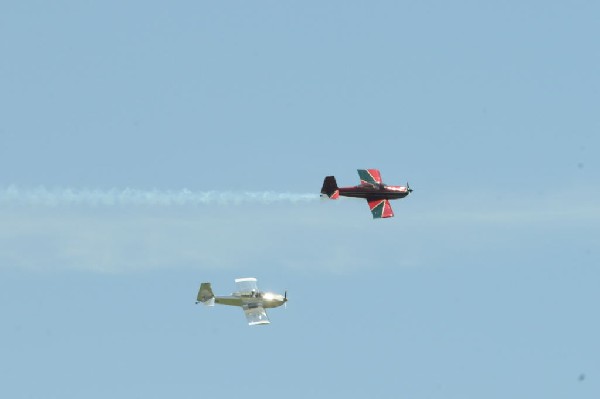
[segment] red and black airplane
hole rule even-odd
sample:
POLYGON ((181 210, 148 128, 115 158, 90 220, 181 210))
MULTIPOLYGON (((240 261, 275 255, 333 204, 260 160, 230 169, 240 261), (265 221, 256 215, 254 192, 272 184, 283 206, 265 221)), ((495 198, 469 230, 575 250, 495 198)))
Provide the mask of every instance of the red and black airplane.
POLYGON ((358 173, 360 178, 360 185, 351 187, 345 187, 339 188, 334 176, 326 176, 321 191, 322 196, 326 196, 331 199, 337 199, 341 196, 360 198, 366 199, 368 203, 374 219, 381 218, 387 218, 395 216, 388 200, 403 198, 413 191, 408 184, 405 186, 390 186, 383 184, 381 178, 379 170, 375 169, 358 169, 358 173))

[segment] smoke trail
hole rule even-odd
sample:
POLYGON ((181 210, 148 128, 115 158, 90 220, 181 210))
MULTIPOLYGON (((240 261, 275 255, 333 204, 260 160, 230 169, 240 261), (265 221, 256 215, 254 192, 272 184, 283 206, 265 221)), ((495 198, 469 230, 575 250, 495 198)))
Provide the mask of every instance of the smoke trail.
POLYGON ((107 190, 64 188, 49 189, 42 187, 31 189, 22 189, 15 186, 0 188, 0 204, 21 204, 43 206, 81 205, 96 206, 115 206, 119 205, 134 206, 179 206, 221 204, 219 205, 250 203, 269 204, 286 202, 291 203, 307 202, 319 199, 319 194, 286 193, 269 191, 259 192, 205 191, 193 191, 186 189, 176 191, 166 190, 113 189, 107 190))

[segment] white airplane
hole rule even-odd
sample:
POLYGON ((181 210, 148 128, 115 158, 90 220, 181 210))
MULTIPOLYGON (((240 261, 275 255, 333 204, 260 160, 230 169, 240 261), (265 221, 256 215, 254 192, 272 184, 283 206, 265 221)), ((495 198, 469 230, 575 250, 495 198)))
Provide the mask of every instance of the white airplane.
POLYGON ((287 302, 287 292, 282 295, 269 292, 262 292, 258 290, 257 282, 257 278, 239 278, 235 280, 237 291, 228 296, 215 296, 209 282, 202 283, 198 292, 196 304, 201 303, 207 306, 214 306, 214 303, 232 306, 238 306, 242 307, 246 316, 249 325, 270 324, 265 308, 272 308, 280 306, 287 302))

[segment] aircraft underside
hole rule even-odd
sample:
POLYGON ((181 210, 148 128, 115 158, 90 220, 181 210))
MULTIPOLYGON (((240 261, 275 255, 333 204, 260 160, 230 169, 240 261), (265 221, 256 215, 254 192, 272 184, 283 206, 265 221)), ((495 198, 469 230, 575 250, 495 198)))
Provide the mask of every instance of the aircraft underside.
POLYGON ((342 196, 357 198, 361 198, 369 200, 397 199, 403 198, 407 196, 407 193, 376 190, 357 189, 351 188, 352 189, 339 188, 339 195, 342 196))

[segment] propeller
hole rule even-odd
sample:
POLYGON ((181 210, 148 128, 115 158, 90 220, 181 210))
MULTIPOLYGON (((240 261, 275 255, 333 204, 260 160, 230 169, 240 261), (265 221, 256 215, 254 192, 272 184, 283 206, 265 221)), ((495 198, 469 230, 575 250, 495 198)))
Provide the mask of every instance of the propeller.
POLYGON ((284 307, 286 310, 287 306, 287 291, 288 290, 284 291, 284 307))
POLYGON ((411 189, 408 182, 407 183, 407 189, 408 193, 410 193, 414 190, 412 189, 411 189))

